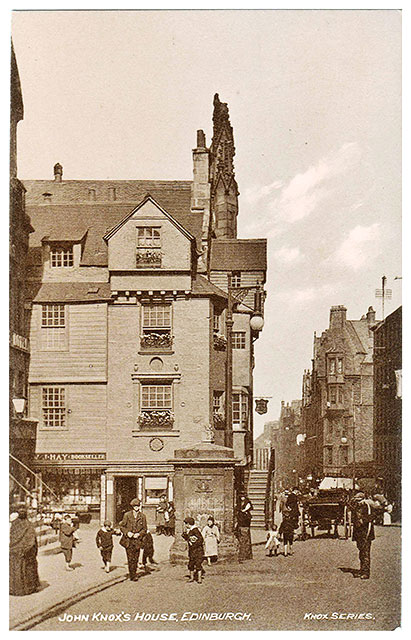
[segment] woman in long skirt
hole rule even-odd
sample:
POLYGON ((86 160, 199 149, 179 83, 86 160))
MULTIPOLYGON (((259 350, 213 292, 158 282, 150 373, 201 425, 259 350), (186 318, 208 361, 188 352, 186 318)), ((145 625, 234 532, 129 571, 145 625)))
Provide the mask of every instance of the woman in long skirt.
POLYGON ((37 550, 38 550, 35 532, 33 524, 27 520, 27 511, 24 509, 19 509, 18 514, 18 518, 13 520, 10 529, 10 572, 9 591, 11 595, 21 596, 30 594, 37 591, 40 584, 37 565, 37 550))
POLYGON ((252 558, 252 551, 250 527, 251 523, 253 505, 246 495, 244 493, 240 499, 240 505, 237 518, 238 530, 239 552, 239 563, 252 558))
POLYGON ((202 534, 204 541, 204 555, 207 561, 210 566, 212 560, 215 562, 218 556, 218 544, 220 541, 220 535, 219 530, 212 516, 208 516, 207 525, 202 529, 202 534))

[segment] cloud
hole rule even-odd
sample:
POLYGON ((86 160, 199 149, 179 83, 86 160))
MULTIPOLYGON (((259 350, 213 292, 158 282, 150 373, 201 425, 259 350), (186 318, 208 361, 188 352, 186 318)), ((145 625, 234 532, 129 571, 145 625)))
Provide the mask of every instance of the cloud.
POLYGON ((292 247, 284 246, 274 252, 274 258, 278 261, 287 264, 296 263, 300 261, 303 257, 298 247, 292 247))
POLYGON ((355 270, 360 268, 372 259, 379 247, 381 237, 380 227, 380 223, 375 223, 367 227, 359 225, 352 229, 335 253, 335 259, 344 266, 349 267, 355 270))
POLYGON ((311 287, 291 289, 278 293, 278 298, 281 298, 284 303, 290 303, 297 304, 308 303, 333 293, 334 289, 331 285, 326 284, 318 287, 311 287))

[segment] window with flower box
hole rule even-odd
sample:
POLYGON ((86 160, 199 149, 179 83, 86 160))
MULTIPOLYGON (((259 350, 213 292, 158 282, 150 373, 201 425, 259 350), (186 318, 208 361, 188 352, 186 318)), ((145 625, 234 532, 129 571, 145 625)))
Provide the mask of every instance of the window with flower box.
POLYGON ((173 406, 172 383, 158 384, 146 384, 142 383, 141 390, 140 415, 138 421, 140 429, 168 430, 173 428, 174 420, 174 416, 172 410, 173 406))
POLYGON ((153 305, 142 305, 142 334, 140 340, 140 345, 142 350, 151 351, 169 351, 172 347, 172 309, 171 304, 157 304, 153 305))
POLYGON ((157 267, 161 266, 162 257, 160 228, 156 227, 137 227, 136 260, 136 267, 157 267))
POLYGON ((66 428, 66 407, 65 388, 57 386, 48 386, 42 388, 42 426, 45 428, 58 428, 62 429, 66 428))
POLYGON ((66 314, 65 305, 61 304, 42 304, 41 327, 41 346, 42 350, 48 350, 57 351, 66 349, 66 314))

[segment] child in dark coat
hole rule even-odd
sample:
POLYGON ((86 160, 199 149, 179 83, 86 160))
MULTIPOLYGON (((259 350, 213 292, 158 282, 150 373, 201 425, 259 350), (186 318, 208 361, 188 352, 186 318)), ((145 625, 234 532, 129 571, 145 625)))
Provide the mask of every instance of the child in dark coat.
POLYGON ((143 544, 143 557, 142 561, 144 570, 147 571, 147 559, 152 566, 158 563, 154 559, 154 544, 153 537, 149 529, 144 537, 143 544))
POLYGON ((110 565, 112 556, 113 546, 113 535, 121 535, 113 530, 110 520, 106 520, 101 528, 97 533, 96 538, 96 544, 100 551, 104 567, 107 574, 110 570, 110 565))
POLYGON ((186 517, 184 521, 185 526, 185 530, 181 536, 188 542, 188 559, 189 557, 188 567, 190 574, 190 578, 189 582, 194 582, 196 577, 198 583, 202 583, 202 564, 204 557, 204 541, 201 532, 195 525, 194 519, 191 517, 186 517))
POLYGON ((72 520, 71 516, 67 514, 63 517, 62 522, 60 528, 59 540, 60 540, 61 549, 65 558, 67 571, 72 571, 73 569, 70 564, 72 559, 72 551, 76 541, 75 532, 78 528, 78 523, 76 523, 72 520))
POLYGON ((279 534, 282 535, 283 541, 284 556, 292 555, 292 548, 294 532, 294 525, 295 521, 292 513, 290 509, 286 508, 283 512, 283 518, 279 530, 279 534))

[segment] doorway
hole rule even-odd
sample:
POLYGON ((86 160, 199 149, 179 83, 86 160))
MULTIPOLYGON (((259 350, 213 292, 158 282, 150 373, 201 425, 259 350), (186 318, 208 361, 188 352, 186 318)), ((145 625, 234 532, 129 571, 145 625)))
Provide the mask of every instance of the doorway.
POLYGON ((115 502, 116 506, 115 515, 115 520, 117 524, 121 521, 125 513, 131 509, 130 504, 131 500, 137 497, 137 478, 134 476, 117 476, 115 479, 115 502))

